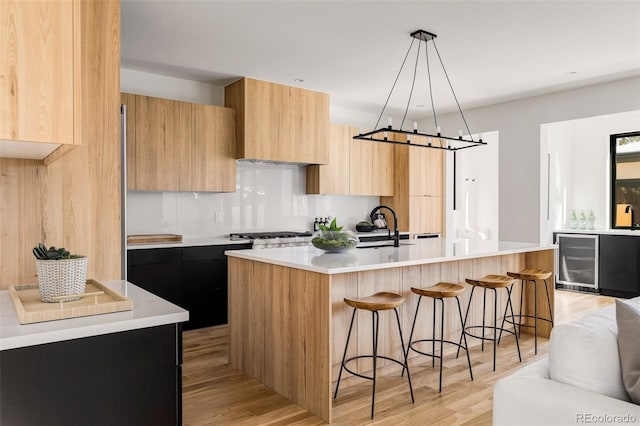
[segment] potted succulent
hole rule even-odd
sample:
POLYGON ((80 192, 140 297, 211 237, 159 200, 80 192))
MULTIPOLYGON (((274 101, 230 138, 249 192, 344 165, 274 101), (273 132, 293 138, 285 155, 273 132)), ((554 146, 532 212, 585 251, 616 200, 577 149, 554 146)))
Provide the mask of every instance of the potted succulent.
MULTIPOLYGON (((57 302, 53 297, 80 294, 84 293, 86 281, 88 258, 81 255, 73 255, 64 248, 51 247, 47 249, 45 245, 41 243, 33 249, 33 253, 36 258, 36 265, 40 296, 41 302, 57 302)), ((78 297, 65 298, 64 301, 71 301, 81 299, 78 297)))
POLYGON ((359 240, 353 231, 343 231, 343 227, 338 227, 334 217, 329 226, 324 225, 320 225, 320 229, 312 236, 312 245, 317 248, 330 252, 336 252, 349 250, 355 248, 359 242, 359 240))

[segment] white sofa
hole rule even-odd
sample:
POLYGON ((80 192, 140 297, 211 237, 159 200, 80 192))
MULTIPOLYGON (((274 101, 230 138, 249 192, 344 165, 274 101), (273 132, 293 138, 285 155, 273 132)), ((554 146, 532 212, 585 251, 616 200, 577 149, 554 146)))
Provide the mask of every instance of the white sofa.
MULTIPOLYGON (((548 356, 522 368, 513 375, 497 381, 494 388, 493 411, 493 425, 498 426, 524 426, 594 424, 629 424, 640 423, 640 406, 631 402, 623 385, 617 341, 615 305, 594 312, 574 322, 555 326, 550 339, 548 356)), ((631 299, 634 304, 640 305, 640 298, 631 299)))

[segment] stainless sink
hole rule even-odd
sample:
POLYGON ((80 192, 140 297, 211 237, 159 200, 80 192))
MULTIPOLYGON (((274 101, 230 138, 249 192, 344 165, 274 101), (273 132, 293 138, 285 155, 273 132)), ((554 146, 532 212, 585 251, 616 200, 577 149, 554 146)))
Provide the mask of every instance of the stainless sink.
MULTIPOLYGON (((361 249, 373 248, 388 247, 393 247, 393 241, 378 241, 380 242, 362 243, 361 244, 361 245, 356 246, 356 248, 361 249)), ((399 242, 400 247, 401 246, 415 245, 415 243, 401 242, 399 242)))

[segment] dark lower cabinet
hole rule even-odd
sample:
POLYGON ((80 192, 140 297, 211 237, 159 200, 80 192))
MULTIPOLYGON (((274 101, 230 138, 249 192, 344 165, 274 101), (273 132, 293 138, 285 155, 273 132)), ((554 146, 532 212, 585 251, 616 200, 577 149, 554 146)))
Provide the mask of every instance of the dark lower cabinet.
POLYGON ((233 244, 235 245, 199 246, 179 248, 128 250, 128 281, 133 283, 189 311, 190 320, 183 325, 185 330, 218 325, 227 323, 227 261, 224 251, 252 248, 250 244, 233 244))
POLYGON ((601 294, 618 297, 634 297, 640 295, 640 237, 615 235, 600 235, 599 240, 599 285, 601 294))
POLYGON ((0 355, 0 422, 3 426, 58 425, 70 426, 77 425, 182 425, 182 341, 180 325, 171 324, 153 327, 2 351, 0 355))
POLYGON ((189 247, 183 249, 182 276, 182 306, 190 312, 190 319, 187 324, 189 328, 199 328, 227 323, 227 261, 224 252, 228 246, 209 246, 205 247, 189 247))
POLYGON ((182 307, 181 302, 181 290, 180 286, 181 274, 181 248, 159 248, 161 249, 139 250, 132 250, 128 251, 127 268, 127 280, 164 299, 182 307))

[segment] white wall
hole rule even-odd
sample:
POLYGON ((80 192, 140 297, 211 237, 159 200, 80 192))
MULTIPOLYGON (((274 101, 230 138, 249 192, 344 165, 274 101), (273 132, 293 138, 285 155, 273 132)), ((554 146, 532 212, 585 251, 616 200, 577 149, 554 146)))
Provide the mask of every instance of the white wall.
POLYGON ((541 173, 542 181, 541 202, 544 212, 541 223, 541 241, 551 241, 553 230, 569 227, 568 220, 572 210, 576 210, 578 216, 582 210, 587 216, 592 209, 596 218, 595 229, 610 229, 610 134, 640 130, 640 111, 629 112, 541 125, 541 165, 546 169, 546 153, 550 154, 551 161, 550 198, 550 217, 546 222, 545 172, 541 173))
MULTIPOLYGON (((451 223, 451 228, 447 230, 447 235, 463 238, 498 239, 499 231, 499 171, 498 167, 499 145, 499 132, 485 132, 483 136, 483 141, 488 142, 486 146, 459 151, 456 155, 456 211, 453 210, 453 188, 450 184, 445 187, 448 217, 447 223, 451 223)), ((446 182, 453 182, 453 169, 452 154, 448 154, 451 160, 446 169, 446 182)), ((479 137, 477 134, 472 136, 476 141, 479 137)))
POLYGON ((181 101, 222 106, 224 105, 224 88, 220 86, 178 78, 123 68, 121 68, 120 89, 123 92, 141 95, 171 99, 181 101))
MULTIPOLYGON (((616 113, 640 110, 640 76, 601 84, 518 100, 464 111, 472 133, 497 130, 500 134, 499 170, 500 181, 499 192, 500 239, 519 241, 540 241, 541 186, 540 157, 541 124, 616 113)), ((465 128, 460 124, 459 115, 453 113, 437 117, 444 133, 457 134, 458 128, 465 128)), ((421 128, 432 122, 432 120, 421 121, 421 128)))
MULTIPOLYGON (((236 193, 149 192, 127 191, 127 234, 176 233, 189 237, 208 236, 222 236, 234 231, 310 230, 315 217, 330 215, 337 218, 339 224, 353 228, 357 222, 366 219, 370 211, 379 204, 379 197, 305 195, 306 172, 304 168, 294 165, 255 164, 239 161, 237 165, 236 193), (216 222, 216 212, 220 218, 220 222, 216 222)), ((224 105, 224 88, 209 84, 121 68, 121 91, 131 93, 205 104, 224 105)), ((348 111, 342 109, 337 113, 342 122, 365 127, 375 124, 367 122, 369 115, 354 113, 351 118, 348 111)))

